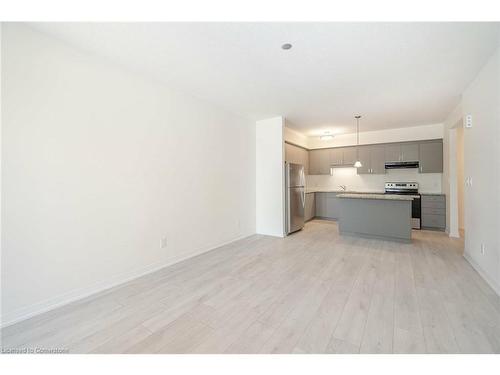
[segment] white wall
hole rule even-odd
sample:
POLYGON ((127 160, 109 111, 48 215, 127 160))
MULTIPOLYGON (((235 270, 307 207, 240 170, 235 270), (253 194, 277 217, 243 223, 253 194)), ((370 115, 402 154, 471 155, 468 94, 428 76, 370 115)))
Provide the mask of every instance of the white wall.
MULTIPOLYGON (((0 273, 2 269, 2 243, 3 245, 2 236, 2 219, 3 215, 1 213, 3 212, 2 209, 3 195, 0 198, 0 273)), ((2 25, 0 22, 0 82, 3 82, 2 73, 2 25)), ((3 165, 2 157, 3 153, 2 148, 2 135, 3 131, 0 131, 0 188, 2 185, 2 177, 1 168, 3 165)), ((2 310, 2 278, 0 274, 0 328, 2 324, 1 314, 2 310)), ((2 129, 2 105, 0 105, 0 129, 2 129)), ((0 86, 0 103, 2 103, 2 91, 3 83, 0 86)), ((3 346, 2 335, 0 332, 0 346, 3 346)), ((0 193, 1 195, 1 188, 0 193)))
POLYGON ((442 193, 441 181, 441 173, 418 173, 417 169, 406 169, 388 170, 386 174, 380 175, 357 175, 356 168, 333 168, 333 172, 332 176, 326 175, 310 175, 306 176, 306 184, 307 188, 320 188, 339 189, 339 185, 346 185, 348 190, 354 191, 373 192, 383 192, 385 182, 410 181, 419 183, 419 188, 422 193, 442 193))
MULTIPOLYGON (((432 125, 427 125, 394 129, 387 129, 376 131, 360 132, 359 140, 360 144, 373 144, 391 142, 410 141, 414 141, 430 139, 439 139, 443 138, 443 124, 430 124, 432 125)), ((349 134, 337 135, 331 140, 322 140, 318 137, 308 137, 308 148, 319 148, 343 146, 356 145, 356 133, 349 134)))
POLYGON ((255 233, 255 123, 184 94, 172 91, 162 85, 133 74, 16 24, 4 24, 2 34, 2 201, 2 315, 4 325, 158 268, 201 253, 225 243, 255 233), (160 248, 161 237, 167 237, 167 248, 160 248))
POLYGON ((444 123, 443 150, 443 181, 442 179, 443 192, 446 197, 446 231, 450 237, 459 237, 458 218, 458 200, 457 177, 457 162, 455 157, 456 153, 456 136, 457 128, 462 126, 463 111, 461 101, 452 112, 448 116, 444 123))
POLYGON ((283 237, 285 232, 284 223, 284 121, 282 117, 278 117, 269 119, 256 122, 256 233, 274 236, 283 237))
POLYGON ((296 131, 286 126, 286 121, 285 123, 284 134, 284 138, 286 141, 296 145, 301 146, 308 149, 309 141, 308 137, 299 132, 296 131))
POLYGON ((467 89, 463 92, 462 103, 464 116, 472 115, 473 127, 464 129, 464 176, 472 178, 472 186, 465 186, 465 255, 478 270, 500 294, 500 196, 499 192, 500 178, 500 50, 497 50, 467 89), (481 244, 485 244, 485 253, 481 255, 481 244))

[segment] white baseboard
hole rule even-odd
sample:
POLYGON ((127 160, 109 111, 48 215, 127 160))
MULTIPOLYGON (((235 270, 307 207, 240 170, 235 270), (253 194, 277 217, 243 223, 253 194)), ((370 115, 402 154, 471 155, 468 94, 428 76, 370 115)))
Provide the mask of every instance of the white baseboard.
POLYGON ((0 327, 3 328, 44 313, 69 304, 115 287, 180 262, 234 242, 253 235, 249 234, 237 237, 233 239, 193 253, 181 258, 162 263, 151 264, 147 266, 117 275, 107 280, 95 284, 91 286, 65 293, 29 306, 24 307, 0 317, 0 327))
POLYGON ((496 282, 489 277, 484 271, 468 254, 464 252, 464 257, 469 263, 495 292, 496 294, 500 296, 500 286, 496 284, 496 282))

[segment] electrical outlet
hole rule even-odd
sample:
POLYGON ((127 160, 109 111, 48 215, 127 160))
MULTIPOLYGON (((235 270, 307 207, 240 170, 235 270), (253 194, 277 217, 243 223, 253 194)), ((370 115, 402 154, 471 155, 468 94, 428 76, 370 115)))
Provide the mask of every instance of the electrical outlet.
POLYGON ((161 240, 160 247, 162 248, 166 248, 167 246, 167 238, 165 237, 164 236, 161 240))
POLYGON ((485 253, 485 244, 481 244, 481 254, 484 255, 485 253))

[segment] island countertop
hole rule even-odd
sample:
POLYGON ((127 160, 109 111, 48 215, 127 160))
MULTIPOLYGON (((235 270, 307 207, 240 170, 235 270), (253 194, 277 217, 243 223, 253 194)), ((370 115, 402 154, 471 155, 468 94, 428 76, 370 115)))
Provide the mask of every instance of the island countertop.
POLYGON ((306 193, 339 193, 346 194, 344 193, 355 194, 384 194, 384 190, 372 190, 368 191, 368 190, 364 191, 360 190, 345 190, 332 188, 322 187, 309 187, 307 188, 306 189, 306 193))
POLYGON ((415 198, 418 198, 418 196, 408 195, 385 194, 361 194, 351 193, 347 193, 345 194, 340 194, 336 196, 339 198, 362 199, 367 199, 388 200, 411 201, 415 198))

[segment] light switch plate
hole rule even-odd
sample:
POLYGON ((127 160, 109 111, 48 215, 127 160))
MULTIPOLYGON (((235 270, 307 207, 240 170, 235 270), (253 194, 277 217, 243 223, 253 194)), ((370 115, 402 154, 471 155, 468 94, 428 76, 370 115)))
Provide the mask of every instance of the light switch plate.
POLYGON ((168 238, 164 237, 161 239, 160 246, 162 248, 166 248, 167 246, 167 239, 168 238))
POLYGON ((465 122, 465 127, 468 128, 472 128, 472 115, 468 114, 470 115, 466 115, 465 122))

